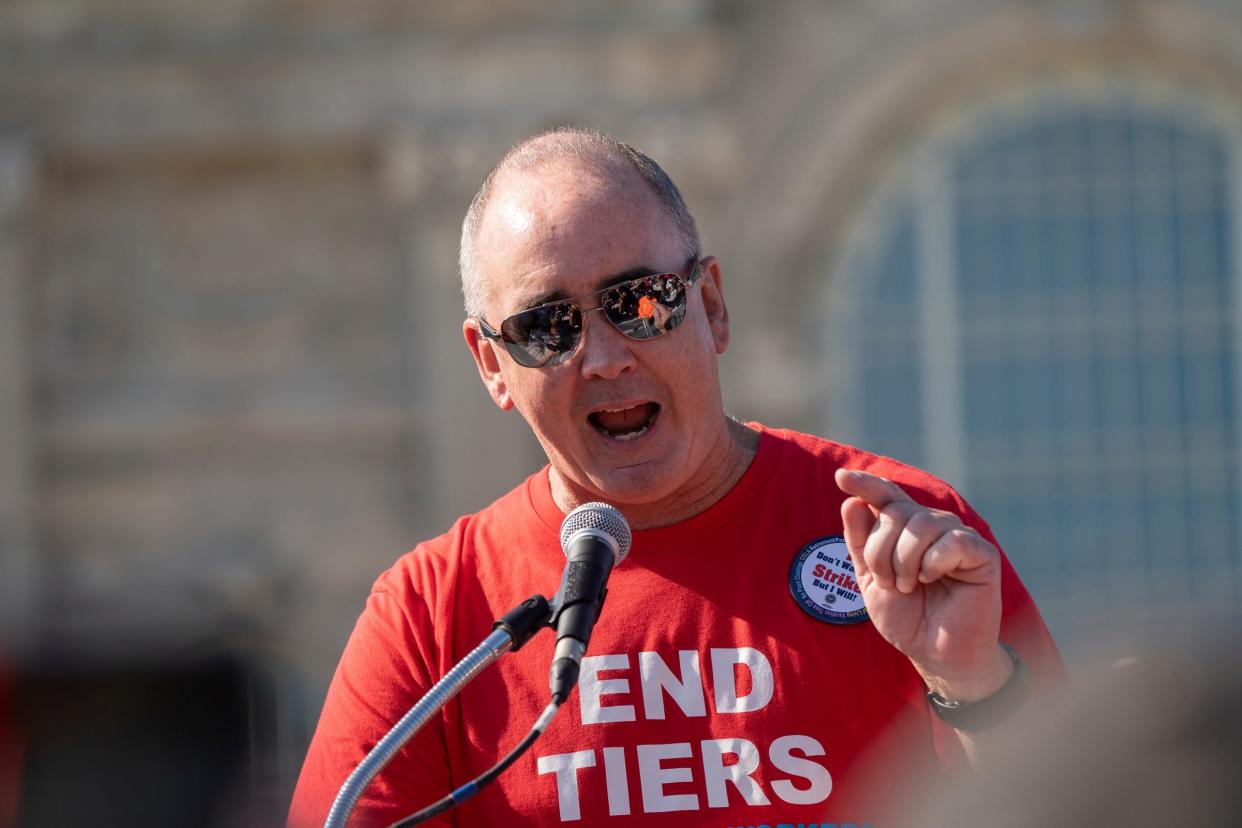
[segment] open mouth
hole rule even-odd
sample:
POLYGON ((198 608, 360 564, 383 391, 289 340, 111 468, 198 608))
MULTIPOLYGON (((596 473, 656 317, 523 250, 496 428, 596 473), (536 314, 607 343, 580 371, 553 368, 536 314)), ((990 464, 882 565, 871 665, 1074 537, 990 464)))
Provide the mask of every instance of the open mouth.
POLYGON ((588 422, 599 432, 612 439, 623 442, 634 440, 646 433, 656 420, 660 409, 659 403, 647 402, 632 406, 621 408, 608 408, 591 412, 588 416, 588 422))

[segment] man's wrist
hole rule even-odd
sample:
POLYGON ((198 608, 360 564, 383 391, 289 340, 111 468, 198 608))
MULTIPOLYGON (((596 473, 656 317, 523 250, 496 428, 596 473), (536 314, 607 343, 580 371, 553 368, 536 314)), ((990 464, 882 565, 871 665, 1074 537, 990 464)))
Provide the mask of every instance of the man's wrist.
POLYGON ((1006 685, 1012 679, 1015 669, 1015 663, 1007 646, 998 642, 991 652, 975 667, 950 673, 946 671, 929 668, 917 663, 915 665, 928 690, 935 693, 944 699, 956 702, 970 703, 989 697, 1006 685))
POLYGON ((1030 691, 1030 676, 1029 671, 1017 651, 1008 645, 999 644, 1010 663, 1010 674, 1008 679, 991 693, 979 698, 946 697, 937 691, 929 689, 927 697, 930 706, 940 719, 960 731, 975 732, 988 729, 1012 715, 1025 701, 1030 691))

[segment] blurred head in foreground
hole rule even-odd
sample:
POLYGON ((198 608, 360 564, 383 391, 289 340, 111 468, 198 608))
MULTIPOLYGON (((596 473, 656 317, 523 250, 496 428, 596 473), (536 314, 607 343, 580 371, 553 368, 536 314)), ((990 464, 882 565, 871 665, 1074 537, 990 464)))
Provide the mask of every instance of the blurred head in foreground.
POLYGON ((991 828, 1046 828, 1050 826, 1126 826, 1130 828, 1175 825, 1242 825, 1242 655, 1222 640, 1221 647, 1193 651, 1171 648, 1115 663, 1111 668, 1077 678, 1069 695, 1049 710, 1029 709, 1021 721, 994 738, 995 759, 947 791, 934 791, 892 823, 937 828, 984 826, 991 828))

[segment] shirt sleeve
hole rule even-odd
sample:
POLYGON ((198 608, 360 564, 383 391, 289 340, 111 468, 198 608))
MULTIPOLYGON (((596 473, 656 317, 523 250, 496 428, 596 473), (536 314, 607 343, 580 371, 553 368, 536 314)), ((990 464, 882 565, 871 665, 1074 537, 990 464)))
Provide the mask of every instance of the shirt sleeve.
POLYGON ((959 513, 966 524, 977 531, 1000 551, 1002 571, 1001 589, 1002 593, 1002 612, 1000 640, 1013 646, 1019 653, 1032 672, 1034 696, 1043 697, 1065 682, 1066 676, 1065 668, 1059 651, 1038 609, 990 527, 961 496, 954 493, 959 504, 959 513))
MULTIPOLYGON (((1002 613, 999 639, 1016 649, 1030 670, 1032 681, 1031 701, 1045 704, 1066 681, 1066 671, 1059 651, 1035 603, 987 522, 954 490, 950 489, 951 509, 957 513, 966 525, 974 529, 999 550, 1001 559, 1001 587, 1002 613)), ((945 767, 953 772, 968 767, 964 752, 952 728, 932 715, 931 719, 937 750, 945 767)))
MULTIPOLYGON (((414 597, 400 600, 383 591, 373 591, 350 637, 329 688, 320 718, 296 786, 288 818, 290 828, 321 826, 342 784, 370 750, 432 685, 438 676, 434 631, 426 603, 414 597)), ((442 717, 436 716, 400 750, 364 791, 349 822, 349 826, 386 826, 434 802, 452 790, 442 717)), ((449 816, 441 816, 424 824, 446 826, 453 824, 449 816)))

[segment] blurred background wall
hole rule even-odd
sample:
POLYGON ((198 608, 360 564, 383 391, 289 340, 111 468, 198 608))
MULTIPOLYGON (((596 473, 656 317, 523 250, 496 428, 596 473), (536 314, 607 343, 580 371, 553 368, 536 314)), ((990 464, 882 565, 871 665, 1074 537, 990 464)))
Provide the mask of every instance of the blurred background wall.
POLYGON ((513 141, 561 122, 599 127, 647 150, 671 172, 697 214, 707 250, 722 258, 736 333, 722 367, 733 414, 812 431, 921 464, 957 484, 992 524, 1073 662, 1090 642, 1173 626, 1193 631, 1236 613, 1242 591, 1242 295, 1242 6, 1232 0, 770 0, 642 0, 626 3, 556 0, 229 0, 212 4, 141 0, 0 0, 0 612, 8 661, 17 670, 228 650, 255 666, 251 780, 277 810, 290 789, 332 668, 373 578, 401 553, 511 487, 544 462, 520 420, 491 407, 461 340, 455 261, 459 221, 482 176, 513 141))

